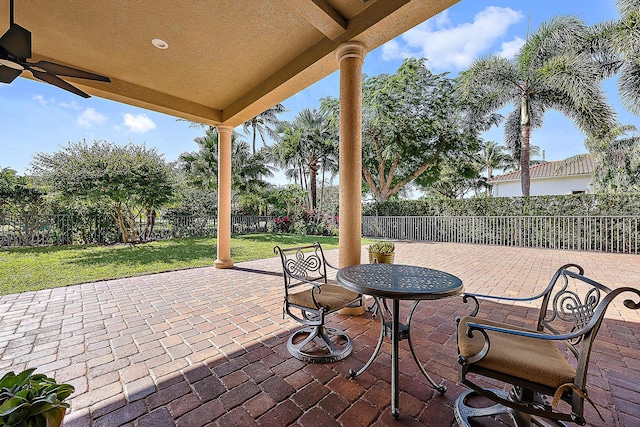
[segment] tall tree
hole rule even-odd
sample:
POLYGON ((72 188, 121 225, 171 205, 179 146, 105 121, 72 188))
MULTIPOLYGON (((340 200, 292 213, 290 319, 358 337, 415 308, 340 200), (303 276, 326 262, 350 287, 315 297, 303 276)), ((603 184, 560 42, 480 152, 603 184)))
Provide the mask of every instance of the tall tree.
MULTIPOLYGON (((505 171, 517 171, 521 170, 521 147, 518 145, 512 145, 504 148, 506 152, 506 157, 502 166, 505 171)), ((529 165, 532 166, 539 164, 544 163, 544 161, 540 159, 535 159, 535 157, 540 155, 540 147, 536 145, 529 145, 529 165)))
POLYGON ((149 150, 143 145, 139 146, 131 143, 121 146, 105 141, 95 141, 90 145, 84 141, 70 144, 54 154, 38 153, 34 156, 31 166, 35 174, 42 177, 63 195, 72 198, 86 199, 106 210, 115 221, 121 233, 123 243, 134 242, 139 239, 135 220, 144 213, 148 214, 166 204, 173 196, 174 175, 172 170, 155 148, 149 150))
MULTIPOLYGON (((213 127, 206 127, 205 135, 194 140, 199 145, 199 150, 194 152, 185 152, 180 155, 178 161, 179 167, 185 174, 189 182, 197 187, 205 189, 217 189, 218 163, 218 130, 213 127)), ((232 159, 232 189, 237 192, 251 192, 268 185, 264 178, 274 176, 271 168, 267 165, 263 154, 259 152, 254 155, 251 154, 248 143, 242 139, 241 135, 234 132, 231 139, 232 159)))
POLYGON ((573 120, 577 127, 588 135, 602 135, 614 123, 614 112, 606 101, 606 97, 600 83, 605 75, 592 50, 593 31, 579 18, 571 16, 559 16, 541 25, 526 41, 514 59, 492 56, 478 60, 460 76, 462 95, 481 100, 479 107, 481 111, 496 111, 507 105, 515 107, 505 122, 505 146, 514 145, 514 140, 521 147, 522 195, 530 195, 530 177, 529 170, 531 129, 542 125, 543 115, 549 109, 557 110, 573 120))
POLYGON ((640 139, 637 128, 631 125, 614 127, 607 135, 599 138, 593 137, 587 138, 585 145, 595 159, 595 168, 592 185, 595 191, 610 193, 621 192, 640 192, 640 139))
POLYGON ((327 117, 322 112, 315 109, 303 109, 291 123, 283 123, 280 140, 276 146, 272 147, 271 156, 279 165, 291 168, 290 171, 296 171, 292 176, 309 177, 309 201, 312 208, 316 209, 318 188, 317 181, 319 172, 324 173, 325 169, 334 170, 338 147, 336 134, 327 117))
MULTIPOLYGON (((363 179, 376 201, 385 201, 396 195, 407 185, 418 178, 421 185, 426 186, 436 180, 440 170, 439 164, 448 155, 464 147, 476 144, 476 133, 465 131, 463 124, 462 104, 455 95, 454 82, 444 74, 433 74, 426 66, 425 59, 406 59, 395 74, 384 74, 366 78, 363 83, 363 179)), ((339 115, 338 104, 334 98, 326 98, 322 100, 324 109, 332 112, 334 119, 339 115)))
POLYGON ((301 130, 290 123, 285 121, 280 123, 278 129, 279 137, 274 144, 266 150, 267 161, 279 168, 284 170, 286 178, 291 179, 302 188, 304 188, 303 158, 300 146, 301 130))
POLYGON ((277 116, 286 111, 285 107, 281 104, 276 104, 276 105, 266 110, 260 114, 243 123, 243 132, 246 134, 251 131, 252 135, 252 154, 256 154, 256 144, 257 136, 259 135, 264 145, 266 145, 265 135, 274 140, 278 139, 278 134, 274 128, 280 121, 277 116))
POLYGON ((494 141, 487 141, 483 146, 480 153, 480 159, 482 166, 482 170, 486 171, 486 178, 489 179, 493 177, 493 169, 503 168, 508 160, 508 154, 504 152, 504 147, 498 144, 494 141))
POLYGON ((444 160, 439 167, 440 169, 437 180, 425 188, 427 195, 436 195, 439 197, 461 199, 473 192, 477 195, 487 186, 485 178, 480 176, 480 171, 483 165, 476 156, 472 157, 462 154, 463 155, 452 156, 444 160))
POLYGON ((311 201, 311 206, 314 210, 317 206, 317 181, 318 173, 323 167, 329 165, 329 157, 333 156, 337 153, 338 147, 337 135, 333 134, 326 117, 322 113, 315 109, 303 109, 294 120, 294 126, 300 129, 301 133, 300 145, 301 153, 304 158, 309 175, 309 189, 311 201))
POLYGON ((3 224, 19 236, 23 246, 29 246, 35 241, 34 237, 50 220, 49 215, 52 211, 53 203, 45 187, 38 180, 28 176, 21 176, 12 168, 6 167, 0 169, 0 218, 4 219, 3 224))
POLYGON ((618 91, 623 104, 627 109, 636 115, 640 114, 640 0, 617 0, 616 5, 620 15, 619 19, 601 23, 596 25, 596 36, 593 40, 592 49, 596 54, 608 77, 619 72, 618 85, 618 91))

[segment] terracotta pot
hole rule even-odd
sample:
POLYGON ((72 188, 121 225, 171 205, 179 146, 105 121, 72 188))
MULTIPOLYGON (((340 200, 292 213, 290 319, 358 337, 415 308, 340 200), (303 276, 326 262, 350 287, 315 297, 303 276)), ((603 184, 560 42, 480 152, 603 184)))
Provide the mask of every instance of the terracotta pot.
POLYGON ((60 427, 63 418, 66 412, 66 408, 58 408, 58 411, 51 411, 45 415, 46 421, 46 427, 60 427))
POLYGON ((388 254, 384 254, 369 252, 369 263, 378 263, 393 264, 394 260, 394 253, 388 254))

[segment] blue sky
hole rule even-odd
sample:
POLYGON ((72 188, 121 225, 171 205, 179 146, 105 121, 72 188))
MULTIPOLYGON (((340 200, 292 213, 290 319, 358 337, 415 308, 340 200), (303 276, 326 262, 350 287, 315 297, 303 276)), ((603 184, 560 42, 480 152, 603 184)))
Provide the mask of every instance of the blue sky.
MULTIPOLYGON (((10 167, 22 174, 26 172, 34 154, 38 152, 54 152, 71 141, 102 139, 120 144, 131 142, 157 148, 167 161, 173 161, 183 152, 198 149, 193 139, 202 134, 202 129, 192 128, 170 116, 98 98, 83 99, 49 85, 19 77, 10 85, 0 85, 0 167, 10 167)), ((428 65, 434 73, 449 72, 453 76, 464 70, 474 60, 482 56, 496 53, 508 56, 516 52, 526 36, 528 20, 533 30, 542 22, 560 14, 575 14, 590 24, 618 17, 614 0, 463 0, 448 10, 373 51, 368 53, 364 65, 364 74, 394 73, 405 56, 428 57, 428 65)), ((547 160, 559 160, 575 154, 584 153, 584 135, 567 119, 558 113, 548 112, 543 127, 532 132, 532 143, 541 147, 547 160)), ((288 111, 282 118, 291 120, 302 108, 318 108, 320 98, 327 96, 337 97, 339 91, 338 74, 335 73, 283 102, 288 111)), ((640 126, 640 120, 619 105, 615 80, 605 81, 605 87, 621 123, 640 126)), ((484 139, 502 143, 502 128, 484 133, 484 139)), ((275 182, 284 183, 280 176, 275 182)))

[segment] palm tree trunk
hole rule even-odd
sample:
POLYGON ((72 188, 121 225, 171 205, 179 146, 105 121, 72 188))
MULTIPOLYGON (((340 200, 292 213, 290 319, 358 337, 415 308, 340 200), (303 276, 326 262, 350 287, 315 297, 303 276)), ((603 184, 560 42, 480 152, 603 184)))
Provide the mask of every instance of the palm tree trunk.
POLYGON ((253 133, 252 150, 253 150, 252 153, 253 154, 255 155, 256 151, 256 133, 257 133, 255 128, 254 126, 253 133))
POLYGON ((305 185, 305 181, 306 181, 304 173, 302 164, 300 162, 298 165, 298 171, 300 178, 300 187, 304 190, 306 190, 305 185))
POLYGON ((309 165, 310 181, 310 190, 311 208, 314 209, 317 207, 317 174, 318 168, 317 164, 309 165))
POLYGON ((529 100, 526 95, 521 98, 521 187, 523 196, 530 196, 530 135, 531 131, 530 112, 529 100))
POLYGON ((320 198, 319 205, 319 209, 320 213, 322 211, 322 207, 324 203, 324 198, 325 178, 325 167, 322 167, 321 184, 320 198))

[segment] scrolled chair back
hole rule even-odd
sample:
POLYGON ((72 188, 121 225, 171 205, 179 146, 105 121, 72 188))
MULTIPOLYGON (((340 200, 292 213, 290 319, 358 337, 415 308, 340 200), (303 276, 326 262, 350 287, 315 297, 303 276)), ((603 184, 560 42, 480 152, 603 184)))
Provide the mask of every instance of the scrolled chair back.
POLYGON ((283 268, 284 285, 287 290, 294 287, 310 282, 327 283, 327 263, 321 246, 317 241, 310 245, 292 248, 282 248, 279 246, 274 246, 274 252, 280 256, 283 268))
POLYGON ((583 413, 585 400, 597 408, 588 393, 587 385, 589 362, 594 341, 605 318, 605 313, 615 299, 624 294, 628 297, 622 301, 625 308, 636 310, 640 309, 640 290, 632 287, 610 288, 585 276, 583 268, 575 264, 565 264, 557 270, 544 290, 531 298, 502 297, 493 295, 467 294, 463 296, 463 302, 475 304, 471 315, 458 318, 458 355, 460 381, 471 389, 459 396, 453 409, 459 426, 468 426, 470 418, 508 412, 521 425, 528 425, 534 417, 573 422, 583 426, 586 422, 583 413), (478 316, 481 302, 489 304, 539 305, 538 321, 530 327, 495 321, 478 316), (512 391, 487 388, 477 383, 470 374, 492 378, 513 385, 512 391), (475 394, 484 396, 498 403, 490 412, 488 408, 472 408, 466 401, 475 394), (568 411, 557 406, 561 400, 571 405, 568 411))

